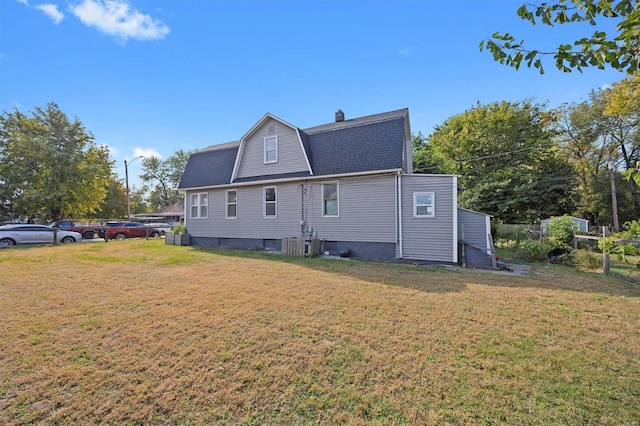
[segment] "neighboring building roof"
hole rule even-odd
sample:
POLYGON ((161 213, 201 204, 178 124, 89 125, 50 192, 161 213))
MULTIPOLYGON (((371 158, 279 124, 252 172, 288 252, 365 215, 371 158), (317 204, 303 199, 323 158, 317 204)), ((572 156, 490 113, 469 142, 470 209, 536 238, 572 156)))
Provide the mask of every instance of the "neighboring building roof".
POLYGON ((457 207, 458 210, 464 211, 470 213, 484 216, 493 217, 493 215, 488 214, 464 208, 460 207, 457 207))
POLYGON ((182 215, 184 212, 184 198, 172 204, 167 206, 166 206, 154 211, 149 214, 160 215, 169 215, 167 216, 176 215, 182 215))
MULTIPOLYGON (((405 138, 405 121, 409 112, 407 108, 348 120, 329 123, 305 129, 297 129, 299 133, 314 176, 321 176, 387 170, 402 169, 405 138)), ((240 142, 233 142, 218 146, 212 146, 191 155, 180 184, 179 188, 197 188, 230 184, 240 142)), ((281 175, 257 176, 234 179, 235 183, 311 176, 309 172, 300 172, 281 175)), ((254 131, 255 125, 248 133, 254 131)), ((264 117, 274 117, 268 114, 264 117)))

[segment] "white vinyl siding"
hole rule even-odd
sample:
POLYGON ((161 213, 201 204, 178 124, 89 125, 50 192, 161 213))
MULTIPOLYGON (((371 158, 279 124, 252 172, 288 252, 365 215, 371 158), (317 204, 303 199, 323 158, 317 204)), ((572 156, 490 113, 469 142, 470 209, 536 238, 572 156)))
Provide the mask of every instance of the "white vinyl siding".
POLYGON ((277 217, 277 190, 275 186, 271 187, 264 187, 264 218, 273 218, 277 217))
POLYGON ((237 190, 227 190, 226 193, 226 219, 237 219, 237 190))
POLYGON ((413 218, 435 218, 435 194, 432 192, 417 192, 413 194, 413 218))
POLYGON ((336 217, 339 216, 339 186, 338 182, 327 182, 322 184, 322 194, 323 200, 322 211, 322 215, 326 217, 328 216, 332 216, 336 217))
POLYGON ((278 140, 277 136, 272 136, 264 138, 264 164, 272 163, 276 163, 278 160, 278 140))
POLYGON ((190 199, 190 218, 195 219, 206 219, 208 216, 208 195, 205 191, 205 193, 199 193, 191 194, 190 199))

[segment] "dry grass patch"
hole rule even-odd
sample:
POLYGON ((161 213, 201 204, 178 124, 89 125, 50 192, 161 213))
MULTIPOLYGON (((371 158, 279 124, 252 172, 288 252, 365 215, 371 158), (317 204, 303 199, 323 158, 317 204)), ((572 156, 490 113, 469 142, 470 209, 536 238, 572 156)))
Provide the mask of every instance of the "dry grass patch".
POLYGON ((633 284, 556 267, 535 269, 531 278, 478 274, 404 265, 291 259, 261 254, 203 250, 192 247, 165 246, 161 241, 128 241, 0 250, 0 424, 46 423, 193 424, 637 424, 640 420, 640 289, 633 284))

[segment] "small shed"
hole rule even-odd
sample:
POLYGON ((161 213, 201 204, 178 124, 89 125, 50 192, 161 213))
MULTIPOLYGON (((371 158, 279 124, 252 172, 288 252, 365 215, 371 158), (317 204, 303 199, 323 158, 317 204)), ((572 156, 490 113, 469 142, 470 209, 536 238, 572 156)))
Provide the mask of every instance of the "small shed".
MULTIPOLYGON (((575 225, 575 230, 581 232, 587 233, 589 230, 589 220, 571 216, 566 216, 571 218, 575 225)), ((541 220, 541 231, 545 235, 547 226, 551 223, 552 219, 559 219, 563 216, 557 216, 541 220)))
POLYGON ((495 267, 495 259, 492 254, 493 242, 491 232, 490 222, 491 216, 483 213, 477 212, 459 207, 457 212, 458 218, 458 236, 460 252, 459 259, 463 259, 467 266, 491 267, 495 267))

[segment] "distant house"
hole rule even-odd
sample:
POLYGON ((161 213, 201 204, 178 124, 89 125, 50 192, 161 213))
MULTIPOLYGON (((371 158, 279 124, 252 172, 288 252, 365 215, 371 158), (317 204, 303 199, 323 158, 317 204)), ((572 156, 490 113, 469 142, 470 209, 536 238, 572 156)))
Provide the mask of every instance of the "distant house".
MULTIPOLYGON (((573 221, 575 225, 575 231, 585 232, 585 233, 589 231, 589 221, 585 219, 569 216, 573 221)), ((561 216, 553 217, 541 220, 541 230, 544 235, 546 233, 546 229, 551 222, 555 218, 561 218, 561 216)))
POLYGON ((145 222, 166 222, 171 224, 183 222, 184 218, 184 199, 177 202, 149 213, 133 215, 135 220, 145 222))
MULTIPOLYGON (((179 187, 185 194, 185 222, 194 245, 280 249, 283 237, 316 237, 322 241, 323 250, 331 252, 348 252, 354 257, 391 260, 402 259, 457 263, 459 258, 459 211, 457 203, 457 176, 412 173, 412 142, 408 109, 399 110, 347 120, 340 109, 335 115, 335 121, 318 126, 302 129, 268 113, 252 126, 239 141, 209 147, 191 155, 179 187)), ((470 221, 465 230, 470 236, 479 222, 486 243, 487 222, 483 214, 480 221, 470 221)))

